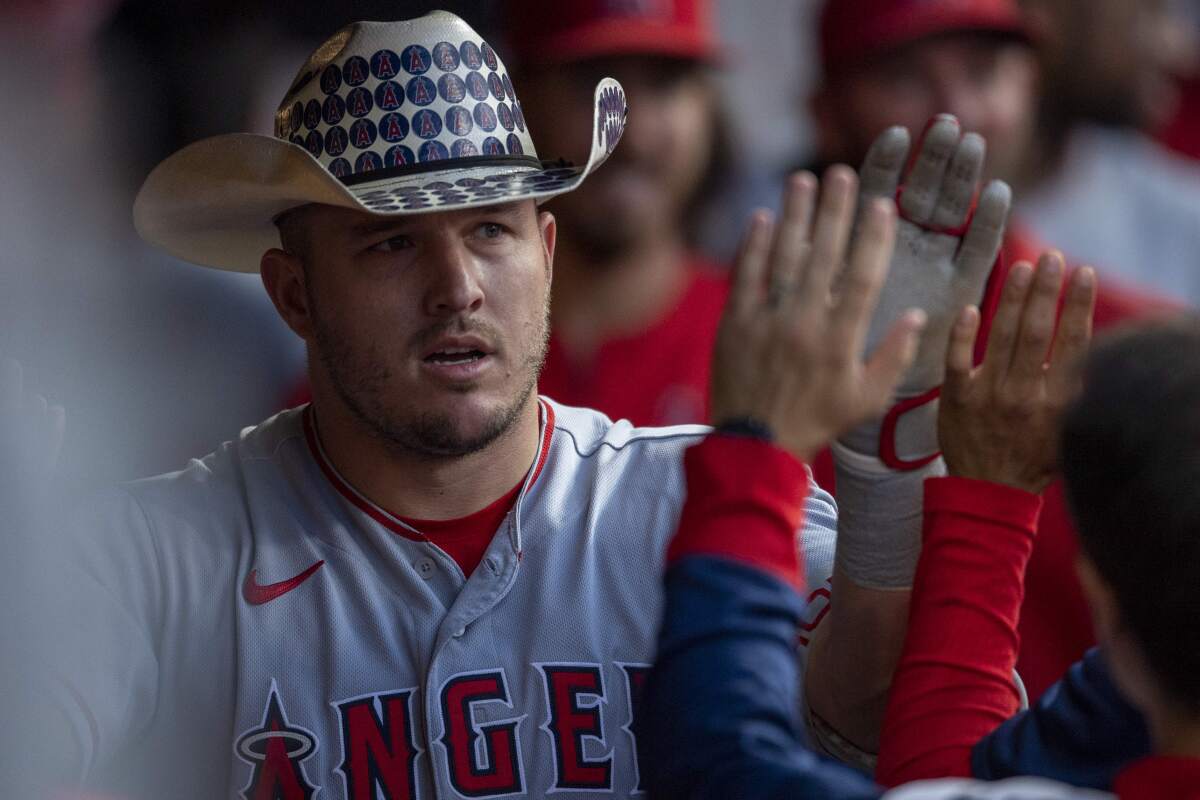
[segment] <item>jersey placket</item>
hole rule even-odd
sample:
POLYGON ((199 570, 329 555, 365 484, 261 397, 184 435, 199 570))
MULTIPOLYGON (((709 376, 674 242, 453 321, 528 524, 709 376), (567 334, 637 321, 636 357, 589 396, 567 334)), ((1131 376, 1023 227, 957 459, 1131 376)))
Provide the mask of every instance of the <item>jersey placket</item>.
MULTIPOLYGON (((469 776, 474 766, 464 771, 461 761, 470 758, 470 765, 480 766, 474 744, 480 728, 490 724, 488 720, 475 721, 470 704, 451 708, 454 684, 479 676, 480 681, 493 681, 515 708, 508 676, 501 671, 497 681, 494 659, 490 657, 495 648, 491 632, 480 620, 504 598, 516 580, 520 559, 514 544, 519 541, 517 512, 508 514, 476 570, 470 575, 439 626, 423 686, 424 705, 423 724, 424 743, 438 797, 453 797, 473 794, 457 780, 469 776), (465 754, 456 734, 464 731, 470 744, 465 754)), ((522 753, 517 750, 518 770, 522 753)))

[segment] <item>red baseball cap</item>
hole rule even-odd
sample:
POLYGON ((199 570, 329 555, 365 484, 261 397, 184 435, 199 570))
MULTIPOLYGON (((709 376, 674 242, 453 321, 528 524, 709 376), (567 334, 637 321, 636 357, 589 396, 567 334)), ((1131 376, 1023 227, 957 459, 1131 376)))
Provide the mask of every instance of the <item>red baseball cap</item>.
POLYGON ((713 25, 710 3, 705 0, 547 0, 509 0, 510 20, 509 43, 521 64, 560 64, 601 56, 624 55, 658 55, 703 61, 717 60, 722 54, 713 25))
POLYGON ((820 16, 819 32, 822 61, 827 76, 896 48, 928 36, 959 31, 995 32, 1029 40, 1030 34, 1016 0, 826 0, 820 16))

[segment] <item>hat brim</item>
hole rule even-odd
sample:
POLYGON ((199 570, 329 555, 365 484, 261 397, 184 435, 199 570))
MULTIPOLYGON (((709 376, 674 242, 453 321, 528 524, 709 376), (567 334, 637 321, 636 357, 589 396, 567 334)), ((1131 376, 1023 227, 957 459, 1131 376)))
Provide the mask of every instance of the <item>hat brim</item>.
POLYGON ((583 167, 532 160, 475 158, 446 160, 444 169, 435 161, 414 165, 411 171, 366 181, 360 176, 349 186, 326 170, 304 147, 274 137, 242 133, 215 136, 185 147, 159 164, 146 179, 134 203, 134 224, 142 238, 183 260, 210 267, 241 272, 258 272, 263 253, 281 245, 275 220, 289 209, 315 203, 354 209, 382 217, 464 209, 528 199, 543 201, 576 188, 608 158, 625 130, 625 92, 616 80, 604 77, 594 91, 593 136, 588 160, 583 167))

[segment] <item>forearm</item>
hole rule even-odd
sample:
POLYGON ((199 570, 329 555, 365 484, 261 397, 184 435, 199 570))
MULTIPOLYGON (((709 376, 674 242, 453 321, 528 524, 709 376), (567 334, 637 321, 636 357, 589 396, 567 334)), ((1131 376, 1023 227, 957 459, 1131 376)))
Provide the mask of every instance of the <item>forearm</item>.
POLYGON ((902 650, 907 622, 910 591, 906 589, 885 590, 863 588, 836 568, 832 580, 832 596, 829 611, 812 635, 805 678, 806 700, 811 711, 858 750, 873 754, 878 751, 880 730, 893 674, 902 650))
POLYGON ((914 587, 907 637, 892 689, 882 733, 877 779, 887 786, 924 778, 971 775, 970 756, 972 746, 1017 710, 1018 698, 1012 678, 1018 647, 1016 624, 1023 592, 1023 575, 1032 547, 1041 502, 1037 496, 1001 485, 948 477, 926 483, 925 542, 914 587))
POLYGON ((944 468, 939 460, 911 472, 887 469, 878 458, 866 456, 840 444, 833 447, 839 507, 837 552, 830 611, 815 634, 806 675, 806 696, 813 713, 857 749, 870 753, 877 752, 879 731, 893 674, 904 642, 912 580, 921 544, 923 484, 926 477, 943 474, 944 468))

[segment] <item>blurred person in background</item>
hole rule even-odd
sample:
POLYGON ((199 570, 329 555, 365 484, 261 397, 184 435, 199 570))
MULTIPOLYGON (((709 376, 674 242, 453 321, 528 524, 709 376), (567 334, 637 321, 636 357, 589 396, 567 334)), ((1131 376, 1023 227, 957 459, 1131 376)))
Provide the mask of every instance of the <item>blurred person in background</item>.
POLYGON ((1177 76, 1196 60, 1195 22, 1184 14, 1185 4, 1168 0, 1020 0, 1036 39, 1041 81, 1038 127, 1018 182, 1018 211, 1037 234, 1079 258, 1099 262, 1107 274, 1196 306, 1200 302, 1200 165, 1159 145, 1150 137, 1183 112, 1177 76))
POLYGON ((1174 67, 1177 96, 1175 111, 1167 123, 1155 131, 1156 138, 1173 151, 1194 160, 1200 158, 1200 0, 1170 0, 1172 10, 1178 18, 1178 24, 1171 27, 1169 32, 1175 42, 1171 48, 1178 53, 1174 67))
MULTIPOLYGON (((812 95, 811 106, 818 139, 817 163, 861 161, 872 138, 896 122, 918 131, 930 115, 945 112, 958 116, 964 130, 983 133, 988 145, 988 174, 1021 184, 1024 164, 1037 136, 1038 61, 1030 31, 1015 0, 918 1, 914 0, 829 0, 822 9, 819 26, 823 78, 812 95)), ((1048 489, 1036 547, 1030 564, 1021 627, 1023 645, 1019 669, 1032 697, 1037 698, 1095 639, 1073 566, 1077 546, 1059 483, 1048 489)), ((1138 316, 1169 311, 1171 305, 1123 287, 1101 271, 1095 315, 1095 325, 1100 329, 1138 316)), ((988 298, 994 302, 1006 266, 1020 261, 1034 261, 1044 245, 1030 233, 1019 203, 1008 228, 1001 260, 989 284, 988 298)), ((828 460, 815 463, 819 483, 834 484, 828 460)), ((995 305, 985 300, 982 305, 986 324, 995 305)))
POLYGON ((72 423, 59 464, 64 490, 75 493, 177 466, 200 446, 258 418, 275 407, 301 356, 253 280, 230 274, 201 274, 145 247, 135 235, 129 210, 136 182, 128 169, 162 123, 159 90, 172 68, 110 34, 125 9, 119 0, 18 1, 0 7, 0 39, 8 56, 0 81, 0 102, 19 109, 0 131, 0 166, 6 176, 0 190, 0 352, 22 362, 28 382, 70 412, 72 423), (237 332, 255 329, 253 338, 237 332))
POLYGON ((578 192, 557 198, 549 205, 559 222, 550 347, 539 385, 541 393, 567 404, 586 405, 642 426, 706 421, 710 354, 728 287, 721 268, 696 251, 696 231, 701 205, 718 187, 728 164, 726 133, 713 72, 721 52, 707 0, 671 0, 659 3, 616 3, 588 0, 564 7, 546 0, 510 0, 512 19, 521 21, 509 33, 526 98, 525 115, 546 141, 545 151, 577 159, 588 152, 590 129, 569 112, 582 102, 580 88, 607 74, 622 82, 633 112, 621 146, 603 170, 578 192))

